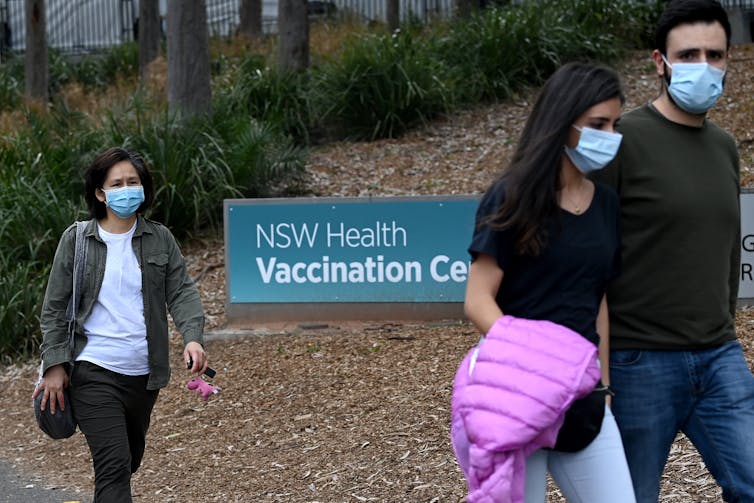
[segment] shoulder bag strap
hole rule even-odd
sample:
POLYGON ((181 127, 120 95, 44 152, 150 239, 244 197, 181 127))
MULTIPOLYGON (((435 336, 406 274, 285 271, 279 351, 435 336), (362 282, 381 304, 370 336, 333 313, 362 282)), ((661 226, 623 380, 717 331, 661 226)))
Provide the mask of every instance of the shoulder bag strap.
POLYGON ((76 235, 73 268, 73 285, 72 294, 66 311, 68 323, 69 346, 72 354, 74 345, 74 338, 76 323, 76 318, 83 280, 87 253, 86 240, 84 232, 87 222, 85 221, 76 221, 76 235))

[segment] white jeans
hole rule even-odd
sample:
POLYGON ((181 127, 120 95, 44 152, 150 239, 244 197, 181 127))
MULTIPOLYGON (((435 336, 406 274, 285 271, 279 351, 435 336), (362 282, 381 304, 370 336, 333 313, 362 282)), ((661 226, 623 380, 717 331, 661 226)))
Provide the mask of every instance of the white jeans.
POLYGON ((546 496, 546 474, 548 470, 569 503, 635 503, 635 497, 619 431, 611 410, 607 407, 600 432, 593 442, 583 450, 573 453, 565 453, 540 449, 527 457, 525 499, 527 503, 544 503, 546 496))

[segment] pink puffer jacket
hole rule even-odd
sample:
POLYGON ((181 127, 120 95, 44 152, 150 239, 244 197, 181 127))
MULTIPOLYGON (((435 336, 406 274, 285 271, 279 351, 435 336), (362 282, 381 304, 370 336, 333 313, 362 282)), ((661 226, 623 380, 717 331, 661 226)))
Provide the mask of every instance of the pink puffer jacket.
POLYGON ((491 328, 483 341, 466 355, 456 374, 453 390, 451 416, 451 438, 455 452, 469 486, 468 503, 524 502, 526 457, 536 450, 554 445, 566 411, 572 402, 592 391, 599 379, 596 346, 574 331, 553 322, 502 316, 491 328))

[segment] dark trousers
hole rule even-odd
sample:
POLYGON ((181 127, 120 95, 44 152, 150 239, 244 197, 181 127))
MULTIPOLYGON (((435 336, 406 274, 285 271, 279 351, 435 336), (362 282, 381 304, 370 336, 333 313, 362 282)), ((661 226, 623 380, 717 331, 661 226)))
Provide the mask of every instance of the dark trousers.
POLYGON ((95 476, 95 490, 94 503, 132 503, 130 482, 131 476, 139 468, 144 452, 146 434, 149 426, 151 413, 159 391, 146 389, 148 376, 128 376, 116 373, 88 362, 76 362, 72 378, 70 394, 74 412, 79 428, 84 435, 90 448, 95 476))

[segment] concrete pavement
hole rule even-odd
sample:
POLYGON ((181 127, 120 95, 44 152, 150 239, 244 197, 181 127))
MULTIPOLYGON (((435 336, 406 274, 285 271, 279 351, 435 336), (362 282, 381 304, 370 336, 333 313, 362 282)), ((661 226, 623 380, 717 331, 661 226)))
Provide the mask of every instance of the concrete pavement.
POLYGON ((0 503, 62 503, 67 502, 88 503, 91 498, 82 494, 76 494, 71 491, 64 491, 55 487, 49 487, 44 481, 39 478, 22 474, 12 465, 4 461, 0 461, 0 503))

